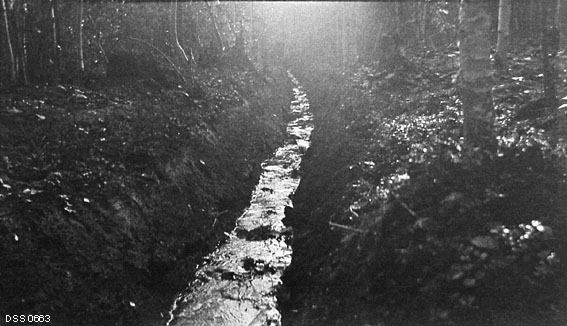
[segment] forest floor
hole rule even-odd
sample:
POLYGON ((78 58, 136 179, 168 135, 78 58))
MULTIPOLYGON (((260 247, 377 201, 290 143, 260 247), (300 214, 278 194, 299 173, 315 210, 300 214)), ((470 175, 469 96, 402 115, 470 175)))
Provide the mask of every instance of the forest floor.
MULTIPOLYGON (((560 79, 558 91, 562 101, 556 110, 542 99, 542 79, 538 49, 527 47, 511 56, 509 71, 498 76, 493 90, 498 142, 498 153, 467 153, 460 137, 462 116, 453 81, 459 57, 454 48, 436 52, 418 49, 394 61, 359 64, 343 70, 298 67, 294 73, 305 87, 316 127, 298 174, 303 178, 283 223, 294 228, 293 244, 294 256, 280 295, 284 325, 567 325, 565 265, 567 247, 566 106, 566 54, 559 55, 560 79)), ((199 263, 223 239, 247 205, 261 172, 261 163, 284 142, 292 86, 285 72, 275 69, 262 73, 240 68, 217 67, 194 71, 192 86, 161 85, 158 79, 113 79, 85 86, 67 84, 45 87, 2 89, 0 95, 0 309, 1 313, 50 315, 52 325, 161 325, 175 294, 191 280, 199 263)))
POLYGON ((150 77, 104 79, 86 86, 63 84, 53 86, 1 89, 0 94, 0 285, 0 310, 3 315, 29 314, 49 316, 51 325, 163 325, 174 296, 193 278, 197 264, 223 240, 246 205, 261 173, 261 163, 284 141, 292 86, 285 71, 274 69, 261 73, 249 69, 221 66, 216 68, 197 68, 191 75, 192 81, 189 86, 164 85, 150 77))
POLYGON ((293 70, 304 85, 309 98, 316 128, 312 135, 312 144, 302 163, 302 179, 284 223, 294 228, 293 261, 284 276, 284 288, 280 293, 280 301, 284 308, 282 325, 473 325, 478 326, 567 325, 567 274, 564 262, 567 258, 567 54, 561 53, 558 58, 560 107, 556 109, 543 100, 540 52, 536 48, 527 46, 509 56, 509 71, 495 75, 494 97, 498 146, 497 153, 467 152, 461 138, 462 113, 454 81, 458 66, 458 52, 454 49, 430 51, 417 48, 392 61, 357 64, 343 70, 297 67, 293 70))

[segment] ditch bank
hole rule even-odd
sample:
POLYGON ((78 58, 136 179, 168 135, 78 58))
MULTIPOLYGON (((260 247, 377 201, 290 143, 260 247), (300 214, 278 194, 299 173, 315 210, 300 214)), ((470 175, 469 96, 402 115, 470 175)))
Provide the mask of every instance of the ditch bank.
MULTIPOLYGON (((459 142, 461 119, 459 98, 450 81, 457 67, 445 59, 453 55, 440 53, 438 58, 425 59, 418 57, 387 68, 371 63, 341 71, 298 68, 298 75, 309 97, 315 125, 311 146, 302 161, 302 180, 293 198, 293 208, 286 211, 284 223, 294 228, 293 259, 283 278, 284 287, 280 292, 283 325, 561 325, 565 322, 565 275, 558 258, 565 257, 565 156, 552 154, 565 145, 550 146, 556 130, 548 130, 522 138, 538 121, 519 120, 517 112, 504 110, 515 91, 514 78, 503 79, 504 86, 495 93, 497 120, 506 124, 498 128, 498 139, 515 139, 514 143, 500 143, 499 155, 472 166, 463 163, 465 155, 459 142)), ((543 117, 561 120, 565 115, 543 117)))
POLYGON ((0 148, 0 239, 0 312, 8 314, 50 315, 52 325, 164 325, 172 298, 176 292, 191 280, 202 257, 210 253, 233 227, 235 221, 247 204, 262 171, 261 163, 285 140, 286 124, 291 117, 288 111, 292 86, 285 72, 275 69, 262 73, 237 68, 225 69, 194 70, 193 85, 166 89, 151 80, 107 80, 88 88, 75 85, 6 89, 1 91, 0 148))
MULTIPOLYGON (((283 288, 278 296, 283 308, 282 325, 322 325, 332 322, 331 318, 339 316, 347 309, 344 302, 354 298, 349 296, 351 283, 342 283, 334 278, 328 265, 333 264, 329 260, 339 247, 342 233, 338 230, 330 226, 329 222, 341 220, 349 203, 344 196, 345 186, 353 177, 354 170, 347 168, 356 164, 362 150, 360 144, 349 133, 344 124, 347 118, 345 111, 340 109, 341 99, 345 91, 340 84, 340 75, 323 71, 309 71, 298 75, 310 100, 310 109, 313 114, 315 128, 311 136, 312 145, 304 156, 302 166, 302 180, 293 197, 293 207, 287 210, 284 222, 295 230, 292 245, 294 253, 292 263, 283 276, 283 288), (341 285, 345 286, 344 291, 340 290, 341 285), (331 294, 328 289, 336 289, 331 294)), ((345 319, 342 324, 352 325, 353 319, 345 319)), ((359 304, 352 301, 353 306, 359 304)))

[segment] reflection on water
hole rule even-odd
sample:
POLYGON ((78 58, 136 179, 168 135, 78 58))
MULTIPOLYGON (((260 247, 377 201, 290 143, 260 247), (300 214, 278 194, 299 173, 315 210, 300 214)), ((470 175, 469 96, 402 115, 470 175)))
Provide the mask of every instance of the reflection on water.
POLYGON ((300 182, 297 176, 302 154, 310 147, 309 137, 313 127, 311 114, 308 112, 309 104, 305 94, 295 78, 289 74, 294 84, 294 98, 289 109, 296 118, 288 124, 287 131, 289 138, 285 145, 279 148, 272 157, 262 164, 263 172, 253 194, 249 207, 237 221, 236 227, 229 236, 228 241, 207 257, 204 264, 197 271, 196 278, 183 293, 179 294, 173 305, 167 326, 176 326, 223 325, 240 326, 280 325, 280 314, 277 309, 276 294, 284 270, 291 262, 292 249, 284 242, 290 230, 286 229, 282 222, 285 207, 292 205, 290 198, 300 182))

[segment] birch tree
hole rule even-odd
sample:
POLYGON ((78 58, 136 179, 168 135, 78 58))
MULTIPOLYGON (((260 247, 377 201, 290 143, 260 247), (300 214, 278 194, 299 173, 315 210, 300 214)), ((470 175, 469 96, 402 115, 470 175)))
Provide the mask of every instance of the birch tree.
POLYGON ((79 57, 80 71, 83 72, 85 71, 84 52, 83 38, 84 12, 84 0, 80 0, 79 6, 79 29, 78 27, 79 35, 79 57))
POLYGON ((512 8, 511 5, 511 0, 499 0, 498 27, 498 33, 496 50, 495 57, 496 66, 501 70, 506 70, 506 57, 508 49, 510 30, 510 24, 512 8))
POLYGON ((542 0, 543 5, 541 15, 542 30, 541 41, 542 54, 543 72, 544 97, 552 107, 556 103, 557 99, 557 92, 556 87, 557 77, 556 58, 559 46, 559 31, 554 17, 553 12, 557 7, 557 0, 542 0))
POLYGON ((27 27, 28 17, 27 19, 28 13, 27 4, 25 0, 17 3, 17 9, 18 14, 16 16, 16 25, 20 32, 16 34, 16 40, 15 57, 19 59, 15 60, 18 62, 17 67, 20 81, 27 86, 29 85, 28 70, 28 44, 29 44, 27 27))
POLYGON ((185 63, 189 62, 189 59, 187 54, 185 50, 182 46, 179 40, 178 31, 178 15, 179 13, 178 2, 179 1, 175 0, 172 5, 173 6, 172 11, 173 9, 173 21, 174 41, 176 46, 178 50, 182 56, 185 63))
POLYGON ((567 23, 566 23, 564 18, 567 13, 567 5, 565 0, 558 0, 557 3, 557 8, 555 14, 555 21, 560 33, 559 47, 563 49, 566 47, 567 43, 567 33, 566 35, 567 29, 567 23))
POLYGON ((459 33, 460 67, 458 74, 458 87, 462 102, 462 108, 464 116, 464 123, 463 130, 466 145, 470 148, 478 148, 490 150, 495 144, 495 138, 493 132, 494 113, 492 104, 491 87, 492 72, 490 58, 490 50, 488 38, 490 22, 489 4, 483 0, 462 0, 459 13, 459 33))
POLYGON ((50 12, 52 39, 52 59, 54 63, 54 69, 52 77, 51 75, 51 80, 56 83, 59 83, 61 62, 60 63, 59 27, 59 21, 58 0, 50 0, 50 12))
POLYGON ((9 66, 8 68, 10 72, 10 81, 13 82, 16 80, 16 66, 13 49, 12 44, 8 18, 7 11, 6 0, 2 0, 2 12, 4 32, 5 36, 5 40, 7 47, 7 53, 9 60, 9 66))
POLYGON ((211 21, 213 28, 213 32, 214 38, 217 44, 217 46, 216 50, 218 51, 217 55, 219 55, 223 53, 225 49, 225 48, 219 29, 215 15, 214 10, 214 5, 208 2, 205 3, 208 5, 208 11, 211 21))

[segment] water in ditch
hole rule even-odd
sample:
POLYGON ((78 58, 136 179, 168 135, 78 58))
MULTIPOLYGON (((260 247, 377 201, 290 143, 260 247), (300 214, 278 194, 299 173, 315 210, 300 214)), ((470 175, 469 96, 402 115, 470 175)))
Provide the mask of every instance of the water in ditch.
POLYGON ((220 325, 241 326, 281 325, 280 314, 278 310, 276 295, 284 270, 291 262, 292 249, 286 242, 292 231, 282 223, 285 206, 292 206, 291 197, 299 184, 299 176, 298 172, 302 155, 310 145, 310 134, 313 129, 312 116, 309 112, 309 101, 297 80, 289 73, 294 85, 294 97, 289 108, 294 118, 287 126, 287 139, 284 145, 276 150, 273 156, 262 163, 263 172, 251 198, 250 205, 238 219, 235 228, 228 236, 228 240, 205 259, 205 263, 197 270, 195 280, 176 299, 170 312, 170 318, 166 326, 183 326, 220 325))

